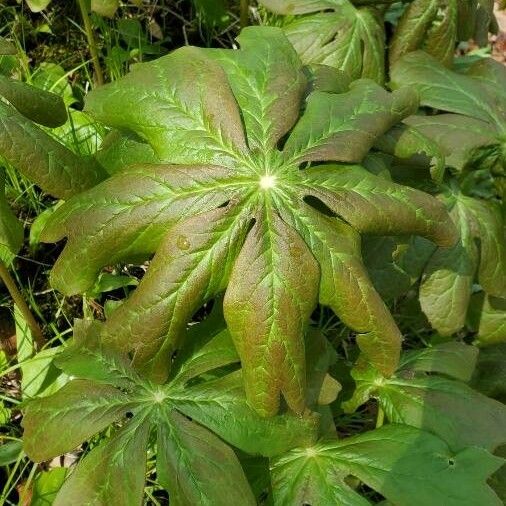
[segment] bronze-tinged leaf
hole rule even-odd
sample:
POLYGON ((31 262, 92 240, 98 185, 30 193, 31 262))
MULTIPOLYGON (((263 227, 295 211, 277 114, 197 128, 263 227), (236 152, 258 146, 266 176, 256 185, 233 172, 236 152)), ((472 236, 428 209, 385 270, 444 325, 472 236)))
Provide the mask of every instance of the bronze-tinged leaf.
POLYGON ((303 333, 308 319, 316 304, 319 272, 318 265, 305 243, 295 231, 283 221, 275 211, 267 208, 263 214, 258 215, 257 221, 248 236, 233 269, 224 302, 225 317, 240 356, 244 373, 247 397, 252 406, 263 416, 273 416, 278 410, 281 392, 290 408, 301 414, 305 406, 305 378, 303 333))

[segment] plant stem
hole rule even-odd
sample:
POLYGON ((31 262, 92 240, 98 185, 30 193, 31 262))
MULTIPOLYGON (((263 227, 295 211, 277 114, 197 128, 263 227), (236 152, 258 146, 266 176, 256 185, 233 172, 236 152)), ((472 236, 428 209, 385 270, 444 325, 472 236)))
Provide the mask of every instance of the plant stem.
POLYGON ((241 29, 245 28, 249 23, 249 1, 247 0, 241 0, 240 3, 240 25, 241 29))
POLYGON ((17 287, 7 268, 4 263, 0 260, 0 278, 4 283, 14 302, 19 309, 21 313, 32 333, 38 349, 41 349, 46 343, 46 342, 41 329, 24 299, 17 287))
POLYGON ((95 77, 96 85, 100 86, 104 84, 104 79, 102 69, 100 63, 98 51, 89 14, 87 9, 85 0, 77 0, 80 8, 90 52, 95 72, 95 77))

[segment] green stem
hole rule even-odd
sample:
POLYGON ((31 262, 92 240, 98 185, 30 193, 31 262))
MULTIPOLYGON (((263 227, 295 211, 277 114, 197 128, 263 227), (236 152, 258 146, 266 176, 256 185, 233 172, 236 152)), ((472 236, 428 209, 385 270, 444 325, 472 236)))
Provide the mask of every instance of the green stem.
POLYGON ((46 343, 45 339, 41 330, 33 315, 19 290, 4 263, 0 260, 0 277, 11 296, 14 302, 20 311, 23 317, 30 329, 38 349, 41 349, 46 343))
POLYGON ((240 25, 241 29, 245 28, 249 23, 249 1, 247 0, 241 0, 240 3, 240 25))
POLYGON ((77 0, 80 8, 90 52, 95 72, 96 85, 100 86, 104 84, 104 79, 95 38, 91 22, 87 8, 85 0, 77 0))

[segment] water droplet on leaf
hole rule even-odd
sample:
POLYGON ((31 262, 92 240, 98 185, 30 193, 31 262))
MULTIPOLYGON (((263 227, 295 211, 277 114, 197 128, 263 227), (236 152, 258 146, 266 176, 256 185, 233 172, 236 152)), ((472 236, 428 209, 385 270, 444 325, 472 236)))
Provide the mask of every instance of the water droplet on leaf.
POLYGON ((190 242, 186 236, 182 235, 180 235, 177 239, 176 243, 178 248, 182 250, 188 250, 190 247, 190 242))

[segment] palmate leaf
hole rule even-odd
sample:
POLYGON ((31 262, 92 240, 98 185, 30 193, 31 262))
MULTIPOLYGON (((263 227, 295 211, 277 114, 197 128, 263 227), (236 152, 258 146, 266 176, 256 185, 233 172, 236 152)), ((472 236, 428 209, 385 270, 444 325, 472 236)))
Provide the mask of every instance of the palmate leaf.
POLYGON ((391 42, 389 54, 390 65, 394 64, 402 56, 418 49, 422 49, 447 66, 451 65, 454 55, 457 38, 458 0, 413 0, 405 10, 397 25, 391 42))
POLYGON ((347 478, 351 476, 357 478, 395 504, 401 506, 430 506, 434 504, 480 506, 484 504, 500 506, 501 502, 486 482, 489 476, 502 465, 503 459, 494 456, 483 449, 472 447, 455 452, 443 441, 432 434, 404 425, 389 425, 343 440, 322 442, 312 446, 293 450, 271 461, 272 486, 275 506, 300 506, 304 505, 321 506, 332 504, 355 506, 365 506, 372 504, 348 484, 347 478))
POLYGON ((67 348, 57 363, 70 375, 76 378, 50 397, 35 400, 27 404, 23 421, 25 450, 30 458, 40 462, 72 450, 84 441, 114 423, 121 427, 112 431, 112 436, 93 448, 81 461, 58 493, 54 504, 79 504, 83 497, 98 504, 142 505, 148 443, 152 432, 157 432, 157 475, 160 484, 168 489, 171 502, 177 505, 194 504, 196 500, 209 505, 229 504, 230 499, 236 504, 255 505, 254 498, 235 453, 225 442, 232 443, 242 450, 270 456, 285 452, 294 446, 310 444, 315 440, 316 419, 308 415, 304 417, 281 415, 268 419, 260 417, 247 403, 240 376, 234 373, 210 381, 201 375, 238 361, 231 338, 223 333, 219 324, 209 336, 209 327, 204 323, 189 330, 202 345, 185 350, 172 379, 164 387, 155 385, 140 376, 128 364, 128 358, 104 347, 99 338, 100 323, 77 325, 76 342, 67 348), (219 365, 215 359, 216 349, 227 350, 219 365), (216 383, 221 380, 229 385, 228 391, 216 383), (198 377, 197 385, 189 387, 187 382, 198 377), (191 419, 184 416, 191 411, 191 419))
POLYGON ((384 80, 384 72, 385 35, 383 23, 380 14, 372 7, 357 8, 349 0, 260 0, 259 3, 278 14, 286 15, 311 14, 306 16, 297 16, 283 24, 283 30, 305 64, 323 64, 342 70, 353 79, 370 78, 381 84, 384 80))
POLYGON ((355 368, 353 375, 357 384, 357 388, 352 399, 342 404, 346 412, 352 412, 371 397, 376 398, 390 422, 406 424, 429 431, 445 440, 453 451, 459 451, 470 446, 480 447, 491 451, 506 442, 506 406, 477 392, 462 381, 445 377, 438 373, 444 372, 446 376, 469 379, 474 369, 474 361, 471 352, 466 352, 467 345, 461 344, 462 352, 457 352, 457 345, 449 354, 448 345, 444 344, 434 347, 431 360, 427 361, 425 350, 412 352, 405 360, 401 360, 401 367, 393 377, 386 379, 379 377, 370 367, 361 365, 355 368), (440 349, 442 354, 437 358, 437 369, 433 364, 440 349), (445 361, 450 362, 445 368, 445 361))
POLYGON ((126 260, 144 260, 156 252, 150 268, 131 298, 112 314, 102 332, 104 340, 123 352, 131 352, 135 365, 159 383, 167 378, 173 353, 180 346, 184 328, 197 309, 225 290, 224 313, 242 361, 249 402, 263 415, 276 414, 282 393, 291 409, 300 412, 304 409, 304 327, 318 301, 329 306, 360 335, 359 342, 368 359, 387 376, 394 371, 400 348, 400 334, 379 296, 373 290, 360 258, 359 233, 416 233, 447 247, 455 242, 455 230, 442 205, 426 194, 382 180, 356 165, 317 165, 326 161, 359 163, 378 137, 417 108, 416 97, 404 89, 391 95, 369 80, 358 81, 345 94, 315 91, 302 101, 307 84, 301 61, 280 29, 255 27, 241 32, 239 51, 184 48, 154 62, 139 66, 128 76, 89 95, 85 109, 100 121, 140 137, 150 144, 162 164, 138 165, 120 170, 101 185, 67 202, 53 214, 42 236, 49 242, 68 237, 67 245, 52 273, 53 285, 68 295, 90 289, 102 267, 126 260), (332 218, 317 210, 323 202, 336 214, 332 218), (317 166, 301 171, 308 161, 317 166))

